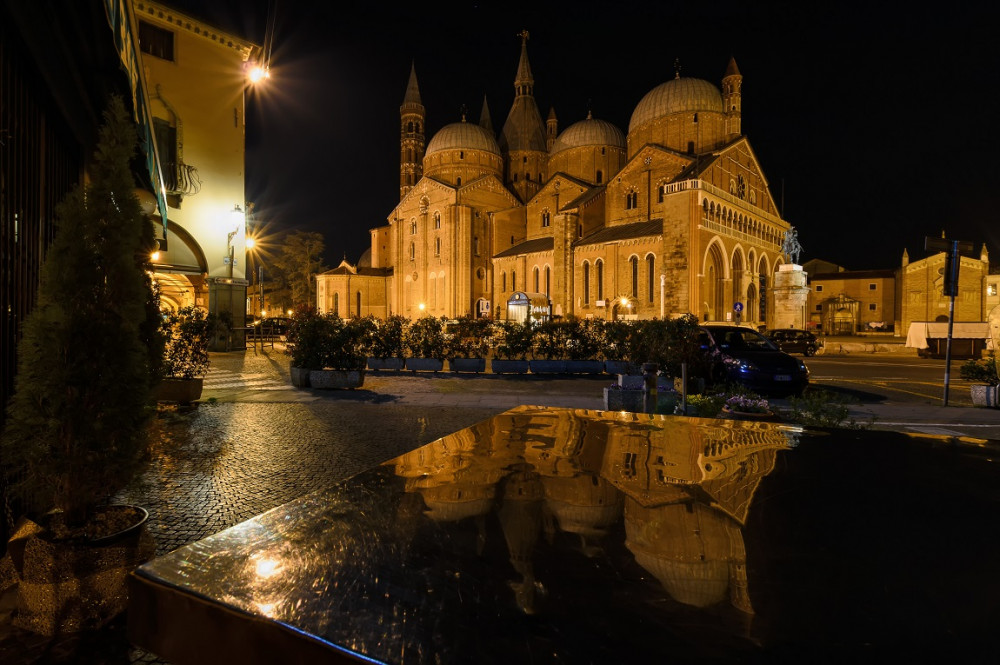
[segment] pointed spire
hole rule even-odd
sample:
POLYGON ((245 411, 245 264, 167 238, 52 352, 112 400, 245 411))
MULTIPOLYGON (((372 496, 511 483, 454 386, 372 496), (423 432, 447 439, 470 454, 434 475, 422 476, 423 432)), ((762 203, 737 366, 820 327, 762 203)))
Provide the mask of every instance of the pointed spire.
POLYGON ((674 63, 675 75, 675 79, 681 78, 681 66, 679 57, 676 57, 674 63))
POLYGON ((493 132, 493 128, 486 95, 484 94, 483 104, 480 118, 479 125, 491 133, 493 132))
POLYGON ((415 70, 415 64, 411 61, 411 70, 407 87, 403 102, 404 105, 411 104, 422 105, 415 70))
POLYGON ((527 42, 529 35, 528 30, 522 30, 519 35, 522 40, 522 45, 520 59, 517 73, 515 81, 516 94, 520 95, 531 94, 534 81, 529 62, 527 52, 527 42))
POLYGON ((741 75, 734 57, 731 56, 730 60, 727 67, 724 75, 725 77, 732 76, 741 76, 741 75))

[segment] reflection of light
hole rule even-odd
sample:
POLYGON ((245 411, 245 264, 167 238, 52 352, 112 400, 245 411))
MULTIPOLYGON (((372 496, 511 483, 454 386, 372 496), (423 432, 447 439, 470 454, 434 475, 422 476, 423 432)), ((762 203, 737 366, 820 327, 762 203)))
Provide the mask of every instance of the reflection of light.
POLYGON ((275 608, 275 603, 258 603, 257 607, 260 612, 266 616, 271 616, 275 608))
POLYGON ((160 253, 159 251, 155 251, 151 253, 150 257, 152 261, 158 261, 160 258, 160 253))
POLYGON ((255 246, 256 242, 254 238, 250 237, 246 239, 246 248, 249 249, 253 249, 255 246))
POLYGON ((266 579, 271 577, 281 571, 281 561, 274 559, 268 559, 261 559, 256 562, 255 571, 258 577, 266 579))

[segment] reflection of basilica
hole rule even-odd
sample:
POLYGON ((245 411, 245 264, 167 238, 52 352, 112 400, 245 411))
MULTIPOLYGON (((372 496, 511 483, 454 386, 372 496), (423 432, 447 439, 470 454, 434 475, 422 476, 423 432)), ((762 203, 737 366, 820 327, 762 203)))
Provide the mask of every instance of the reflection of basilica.
POLYGON ((579 538, 579 551, 588 557, 617 548, 623 524, 624 546, 638 564, 652 575, 675 602, 703 609, 727 601, 743 614, 751 614, 742 530, 758 483, 774 468, 777 451, 793 446, 797 430, 779 425, 690 419, 679 417, 520 407, 395 459, 396 474, 405 478, 406 491, 423 497, 425 515, 438 524, 483 517, 494 512, 502 532, 510 562, 518 577, 509 583, 519 607, 528 614, 539 611, 545 588, 533 565, 544 533, 548 544, 558 532, 579 538))

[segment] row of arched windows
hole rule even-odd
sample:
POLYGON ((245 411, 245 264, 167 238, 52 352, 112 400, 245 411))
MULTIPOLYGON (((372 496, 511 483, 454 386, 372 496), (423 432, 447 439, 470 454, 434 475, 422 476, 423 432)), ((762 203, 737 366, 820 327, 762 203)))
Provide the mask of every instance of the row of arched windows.
POLYGON ((706 198, 703 202, 703 214, 710 220, 731 225, 735 230, 773 244, 781 244, 780 235, 776 229, 770 225, 735 211, 726 206, 710 201, 706 198))
MULTIPOLYGON (((335 315, 340 317, 339 306, 339 297, 340 293, 333 293, 331 312, 335 315)), ((353 314, 359 316, 361 315, 362 297, 361 291, 356 291, 356 308, 353 314)))

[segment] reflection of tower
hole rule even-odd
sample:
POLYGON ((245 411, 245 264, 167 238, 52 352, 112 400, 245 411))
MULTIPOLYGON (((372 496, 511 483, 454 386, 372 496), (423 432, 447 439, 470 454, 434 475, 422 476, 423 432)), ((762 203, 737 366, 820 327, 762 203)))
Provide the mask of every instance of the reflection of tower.
POLYGON ((531 470, 530 465, 522 464, 502 481, 502 495, 498 515, 508 547, 511 564, 522 577, 521 582, 511 582, 519 606, 527 615, 535 612, 536 592, 543 591, 541 584, 535 581, 532 559, 541 528, 544 491, 539 474, 531 470))

